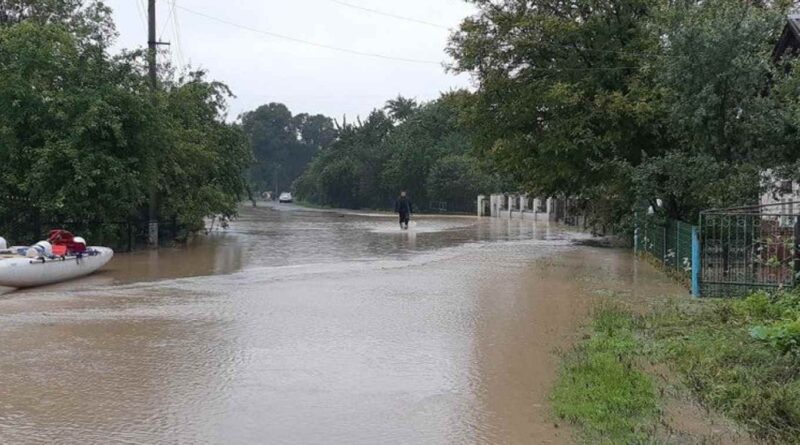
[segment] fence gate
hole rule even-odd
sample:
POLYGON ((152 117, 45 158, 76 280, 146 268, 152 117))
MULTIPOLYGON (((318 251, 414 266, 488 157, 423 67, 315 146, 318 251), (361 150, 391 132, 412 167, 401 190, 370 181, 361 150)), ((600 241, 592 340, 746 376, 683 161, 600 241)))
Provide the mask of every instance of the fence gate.
POLYGON ((705 296, 737 296, 759 289, 777 289, 794 287, 800 279, 800 249, 798 245, 800 241, 800 202, 786 202, 768 205, 701 211, 699 230, 700 246, 700 295, 705 296))

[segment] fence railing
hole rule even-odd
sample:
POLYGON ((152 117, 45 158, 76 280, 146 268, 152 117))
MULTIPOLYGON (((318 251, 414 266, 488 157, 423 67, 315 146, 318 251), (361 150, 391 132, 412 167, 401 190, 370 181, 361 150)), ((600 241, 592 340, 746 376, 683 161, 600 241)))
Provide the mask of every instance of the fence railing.
POLYGON ((646 254, 678 279, 688 285, 692 283, 693 247, 693 235, 696 231, 696 227, 682 221, 652 216, 648 216, 639 222, 634 239, 636 252, 640 254, 646 254))
POLYGON ((701 212, 698 226, 679 221, 649 216, 637 222, 635 237, 635 251, 653 259, 669 272, 686 283, 691 283, 692 295, 708 297, 732 297, 763 289, 772 290, 788 289, 800 285, 800 202, 781 202, 772 204, 722 209, 712 209, 701 212))
MULTIPOLYGON (((124 251, 131 251, 146 245, 149 233, 149 222, 140 220, 118 221, 55 221, 8 220, 0 222, 0 235, 6 238, 9 242, 20 245, 28 245, 47 238, 47 234, 50 229, 64 229, 86 238, 89 244, 107 246, 119 252, 124 251)), ((174 219, 159 222, 159 239, 164 242, 179 239, 188 235, 188 228, 174 219)))

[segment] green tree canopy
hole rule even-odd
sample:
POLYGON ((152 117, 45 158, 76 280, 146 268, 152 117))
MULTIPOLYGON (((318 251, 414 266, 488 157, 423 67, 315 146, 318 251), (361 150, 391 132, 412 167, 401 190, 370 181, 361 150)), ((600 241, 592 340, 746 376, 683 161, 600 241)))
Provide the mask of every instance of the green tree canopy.
POLYGON ((431 201, 447 201, 449 208, 472 212, 477 192, 489 192, 495 183, 483 164, 472 155, 473 135, 462 115, 467 112, 473 97, 464 90, 443 94, 439 99, 420 105, 414 101, 400 97, 388 101, 384 110, 374 110, 366 120, 342 125, 339 138, 330 148, 319 153, 307 170, 295 184, 295 191, 300 198, 331 206, 389 208, 400 190, 408 190, 418 207, 425 209, 431 201))
POLYGON ((768 94, 770 86, 778 90, 788 81, 771 66, 770 51, 783 24, 786 4, 776 2, 764 3, 715 1, 666 3, 649 0, 579 0, 568 2, 553 0, 474 0, 478 14, 465 20, 452 36, 448 50, 454 59, 453 71, 473 73, 480 85, 470 114, 482 153, 500 169, 511 174, 525 191, 547 195, 559 194, 588 199, 601 223, 620 223, 641 202, 662 199, 669 217, 691 219, 704 207, 756 202, 761 179, 758 172, 796 158, 795 142, 786 136, 796 129, 796 120, 787 113, 787 95, 768 94), (702 177, 686 178, 689 171, 702 177))
POLYGON ((160 206, 159 213, 163 219, 174 218, 192 228, 201 225, 204 216, 216 213, 232 214, 243 189, 242 172, 251 160, 240 128, 224 122, 225 100, 229 93, 223 84, 206 80, 204 73, 197 72, 175 78, 170 70, 164 70, 160 91, 155 97, 146 82, 143 53, 135 51, 111 58, 107 50, 114 32, 109 10, 100 2, 30 0, 5 2, 0 7, 0 100, 6 106, 0 107, 0 218, 5 235, 32 238, 42 236, 43 224, 83 223, 78 227, 92 235, 120 229, 111 223, 141 220, 147 213, 147 158, 158 146, 160 206))
POLYGON ((331 145, 338 135, 331 119, 322 115, 309 115, 304 113, 294 116, 284 104, 271 103, 241 115, 242 127, 248 138, 256 162, 250 170, 250 180, 256 190, 273 190, 277 193, 288 189, 296 178, 303 172, 315 154, 331 145))

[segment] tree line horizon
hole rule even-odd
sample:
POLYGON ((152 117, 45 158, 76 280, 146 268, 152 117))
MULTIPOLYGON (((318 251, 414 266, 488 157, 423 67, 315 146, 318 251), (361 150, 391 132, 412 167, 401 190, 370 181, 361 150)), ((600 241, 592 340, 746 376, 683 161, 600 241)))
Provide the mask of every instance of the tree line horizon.
MULTIPOLYGON (((400 190, 408 190, 419 207, 474 212, 476 194, 496 192, 522 192, 540 196, 565 196, 581 200, 592 224, 626 233, 637 210, 660 201, 657 211, 671 218, 692 221, 703 208, 753 204, 766 189, 765 171, 785 179, 800 180, 800 78, 794 58, 774 59, 772 50, 795 4, 790 1, 761 2, 693 1, 666 3, 650 0, 505 0, 471 0, 477 11, 452 32, 446 51, 452 60, 447 69, 474 77, 475 91, 453 90, 423 104, 402 95, 390 99, 363 119, 339 123, 321 114, 293 114, 284 104, 268 103, 226 122, 228 87, 199 70, 162 63, 157 94, 147 88, 144 50, 109 54, 116 33, 109 8, 97 0, 9 0, 0 6, 0 101, 0 156, 0 229, 13 232, 20 221, 134 221, 146 216, 148 183, 158 182, 160 215, 190 230, 202 227, 204 217, 215 214, 234 215, 239 202, 261 191, 293 191, 299 199, 318 205, 352 208, 388 208, 400 190), (155 171, 146 160, 156 155, 155 171)), ((91 232, 114 234, 114 228, 92 227, 91 232)))
POLYGON ((521 192, 541 196, 564 196, 578 199, 594 227, 629 233, 636 213, 651 206, 661 216, 693 222, 703 209, 757 204, 763 193, 777 191, 777 179, 800 180, 800 78, 794 57, 779 58, 772 52, 796 3, 789 1, 762 2, 696 1, 665 3, 652 0, 508 0, 501 2, 470 0, 478 10, 452 33, 446 52, 453 58, 447 70, 472 75, 477 82, 476 92, 453 91, 423 105, 399 96, 358 124, 345 128, 331 146, 319 152, 294 185, 300 197, 320 205, 386 207, 398 189, 408 189, 428 200, 459 200, 474 209, 474 199, 478 193, 521 192))

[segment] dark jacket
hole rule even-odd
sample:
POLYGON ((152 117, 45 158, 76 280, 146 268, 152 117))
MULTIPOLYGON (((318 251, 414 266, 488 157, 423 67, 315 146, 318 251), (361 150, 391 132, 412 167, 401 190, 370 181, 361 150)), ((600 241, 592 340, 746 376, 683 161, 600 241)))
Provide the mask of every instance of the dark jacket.
POLYGON ((412 214, 412 203, 410 199, 406 197, 399 197, 395 203, 395 212, 402 214, 412 214))

